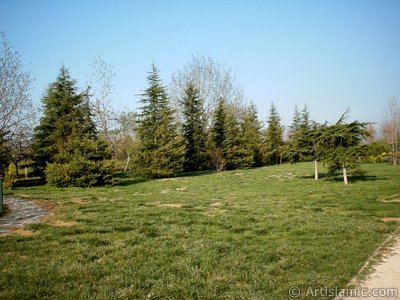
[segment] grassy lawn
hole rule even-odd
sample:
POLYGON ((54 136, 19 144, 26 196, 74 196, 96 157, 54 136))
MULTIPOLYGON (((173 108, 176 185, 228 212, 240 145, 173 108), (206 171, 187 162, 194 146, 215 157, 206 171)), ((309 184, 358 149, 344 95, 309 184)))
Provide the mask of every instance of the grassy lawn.
POLYGON ((400 167, 383 164, 365 165, 366 177, 350 178, 350 185, 345 187, 340 179, 314 181, 312 177, 313 165, 307 163, 175 178, 163 180, 142 181, 126 178, 121 186, 89 189, 58 189, 46 186, 18 188, 9 193, 23 198, 41 200, 41 203, 55 205, 45 223, 28 225, 23 235, 14 233, 0 238, 0 298, 5 299, 227 299, 288 299, 287 290, 292 286, 299 286, 304 292, 309 287, 344 287, 372 253, 400 224, 393 221, 385 222, 383 218, 400 217, 400 203, 392 200, 400 197, 400 167))

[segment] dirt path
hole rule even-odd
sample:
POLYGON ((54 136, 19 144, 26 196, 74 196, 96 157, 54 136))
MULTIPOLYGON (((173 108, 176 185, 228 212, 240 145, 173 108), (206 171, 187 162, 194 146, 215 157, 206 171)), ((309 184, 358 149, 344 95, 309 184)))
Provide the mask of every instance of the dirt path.
POLYGON ((23 228, 24 225, 32 223, 36 223, 40 222, 41 218, 48 214, 44 209, 43 209, 30 201, 28 201, 12 197, 4 199, 4 203, 9 207, 10 213, 0 218, 0 235, 6 234, 16 229, 23 228))
MULTIPOLYGON (((367 262, 361 271, 372 267, 372 270, 364 280, 360 280, 356 278, 351 281, 350 285, 358 287, 354 291, 357 294, 353 294, 346 297, 338 297, 334 300, 351 300, 370 299, 368 300, 400 299, 400 237, 399 230, 397 230, 397 234, 388 239, 374 254, 367 262)), ((349 290, 352 294, 353 290, 349 290)))

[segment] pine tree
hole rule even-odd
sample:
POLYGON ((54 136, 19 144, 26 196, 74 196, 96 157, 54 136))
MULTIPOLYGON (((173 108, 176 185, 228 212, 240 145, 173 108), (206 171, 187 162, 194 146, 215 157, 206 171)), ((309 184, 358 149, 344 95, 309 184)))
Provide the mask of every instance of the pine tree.
POLYGON ((33 144, 34 156, 36 171, 43 175, 46 164, 54 161, 54 157, 58 152, 60 147, 67 143, 68 139, 72 136, 85 136, 89 138, 95 138, 96 135, 95 126, 91 119, 90 111, 86 93, 78 93, 75 80, 71 79, 68 69, 62 66, 58 78, 51 84, 42 100, 44 107, 43 115, 40 120, 40 124, 35 128, 35 132, 33 144))
POLYGON ((301 161, 310 161, 314 155, 312 154, 313 148, 313 140, 311 136, 311 129, 310 114, 308 109, 306 105, 300 113, 296 106, 292 124, 290 127, 290 138, 287 143, 286 152, 286 156, 288 157, 289 161, 293 163, 301 161))
POLYGON ((289 128, 289 139, 293 139, 293 138, 295 134, 298 130, 300 126, 301 120, 301 116, 297 106, 296 104, 295 109, 293 116, 292 123, 289 128))
POLYGON ((144 175, 154 178, 160 178, 170 176, 182 169, 183 149, 183 145, 182 140, 178 133, 173 114, 165 88, 162 84, 157 67, 153 63, 147 79, 149 87, 144 92, 141 96, 141 101, 142 105, 138 125, 137 131, 140 143, 139 143, 136 156, 133 161, 133 168, 139 171, 144 175))
POLYGON ((295 148, 298 153, 298 161, 310 161, 312 158, 313 140, 310 134, 311 133, 310 114, 306 104, 300 114, 300 121, 298 129, 294 134, 295 148))
POLYGON ((226 169, 236 169, 243 168, 247 166, 246 160, 246 156, 248 157, 251 156, 251 153, 246 155, 245 151, 247 150, 243 146, 243 141, 241 129, 239 124, 237 120, 231 107, 227 107, 225 114, 225 131, 224 129, 225 134, 222 146, 224 157, 226 160, 226 169))
POLYGON ((255 105, 251 104, 245 111, 241 128, 242 133, 243 145, 245 156, 245 160, 244 167, 258 167, 262 165, 262 149, 261 151, 262 144, 261 129, 261 125, 258 119, 257 112, 255 105))
POLYGON ((216 109, 214 115, 211 132, 212 134, 212 140, 215 146, 215 147, 219 148, 223 147, 224 139, 225 141, 226 119, 226 103, 224 99, 220 98, 218 101, 216 109))
POLYGON ((206 146, 207 135, 205 129, 204 110, 202 98, 200 99, 198 90, 192 82, 189 82, 185 90, 185 96, 181 102, 183 109, 182 111, 183 115, 183 122, 182 126, 185 148, 184 171, 196 171, 205 169, 207 167, 206 146))
POLYGON ((112 170, 111 166, 105 162, 109 157, 108 149, 97 139, 96 131, 89 105, 89 101, 87 92, 78 93, 75 80, 72 80, 68 70, 62 65, 58 79, 51 84, 42 100, 44 107, 44 112, 39 124, 35 129, 33 144, 33 155, 35 170, 41 175, 45 175, 48 182, 60 186, 91 186, 104 184, 110 182, 112 170), (89 164, 95 165, 90 168, 82 167, 89 164), (95 180, 89 180, 89 178, 95 177, 95 180))
POLYGON ((283 147, 284 144, 282 135, 283 129, 280 123, 280 117, 276 109, 275 105, 271 102, 270 113, 268 120, 268 126, 266 131, 265 144, 265 152, 266 160, 267 164, 277 164, 282 161, 283 147))

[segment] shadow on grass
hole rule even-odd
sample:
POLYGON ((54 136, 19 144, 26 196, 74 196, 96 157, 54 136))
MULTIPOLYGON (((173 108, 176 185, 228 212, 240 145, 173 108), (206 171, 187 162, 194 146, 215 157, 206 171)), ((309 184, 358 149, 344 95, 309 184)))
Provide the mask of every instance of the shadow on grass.
POLYGON ((214 170, 203 170, 205 171, 200 171, 186 172, 182 172, 175 175, 175 177, 195 177, 199 176, 208 175, 216 173, 216 171, 214 170))
POLYGON ((33 178, 21 178, 17 179, 15 183, 14 182, 13 187, 29 187, 45 185, 46 183, 46 182, 45 178, 40 177, 37 177, 33 178))
POLYGON ((120 179, 117 185, 118 186, 128 186, 145 182, 150 180, 152 179, 146 178, 127 178, 125 179, 120 179))
MULTIPOLYGON (((128 173, 125 173, 121 171, 122 172, 117 172, 113 174, 113 178, 117 179, 117 186, 127 186, 137 184, 144 182, 153 180, 157 180, 158 178, 153 179, 153 178, 140 177, 134 176, 128 173)), ((216 172, 215 170, 204 170, 206 171, 188 172, 184 172, 176 174, 175 175, 170 177, 170 178, 191 177, 207 175, 212 174, 216 172)))
MULTIPOLYGON (((348 177, 349 182, 360 182, 382 180, 387 180, 387 178, 385 177, 381 177, 373 175, 353 175, 349 174, 348 177)), ((328 181, 340 182, 344 181, 342 176, 338 174, 332 175, 323 174, 319 174, 319 179, 320 179, 328 181)), ((305 179, 314 179, 314 175, 309 175, 305 176, 300 176, 300 178, 305 179)))
MULTIPOLYGON (((349 182, 357 182, 362 181, 360 182, 370 181, 383 180, 387 180, 387 178, 385 177, 380 177, 372 175, 349 175, 348 178, 349 182)), ((333 177, 327 177, 326 180, 330 180, 332 181, 339 182, 343 181, 343 177, 341 176, 335 176, 333 177)))
POLYGON ((131 174, 120 171, 113 174, 113 179, 114 177, 117 181, 116 186, 127 186, 137 184, 151 180, 150 178, 140 177, 136 176, 132 176, 131 174))

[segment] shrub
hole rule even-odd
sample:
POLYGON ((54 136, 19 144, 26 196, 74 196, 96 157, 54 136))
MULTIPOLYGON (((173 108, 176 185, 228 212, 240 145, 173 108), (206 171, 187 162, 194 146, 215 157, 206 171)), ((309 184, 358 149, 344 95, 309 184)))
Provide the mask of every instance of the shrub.
POLYGON ((366 161, 366 162, 373 163, 381 163, 385 162, 384 156, 382 153, 381 155, 373 156, 369 156, 367 160, 366 161))
POLYGON ((47 165, 46 170, 46 179, 49 184, 59 187, 66 187, 70 186, 81 187, 88 187, 99 186, 107 184, 112 184, 112 163, 109 161, 91 161, 87 159, 74 159, 66 163, 52 163, 47 165))
POLYGON ((16 181, 17 180, 16 171, 15 167, 13 163, 10 163, 5 173, 4 182, 4 188, 7 189, 11 189, 14 184, 16 181))
POLYGON ((75 186, 76 187, 88 187, 104 185, 113 183, 112 179, 113 167, 112 161, 107 160, 111 157, 107 145, 101 140, 93 140, 85 138, 75 138, 68 141, 55 157, 55 161, 47 165, 45 170, 46 180, 49 184, 61 187, 75 186))

